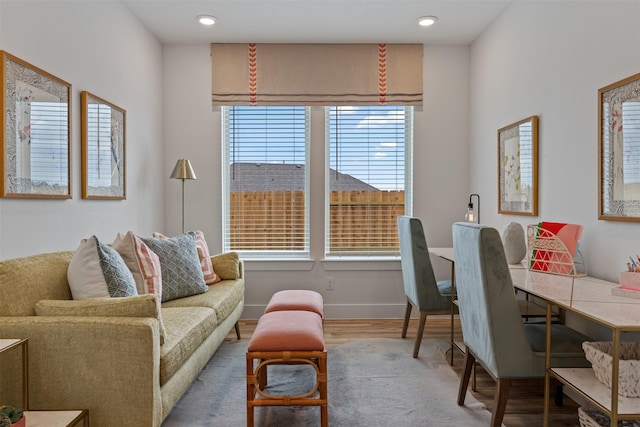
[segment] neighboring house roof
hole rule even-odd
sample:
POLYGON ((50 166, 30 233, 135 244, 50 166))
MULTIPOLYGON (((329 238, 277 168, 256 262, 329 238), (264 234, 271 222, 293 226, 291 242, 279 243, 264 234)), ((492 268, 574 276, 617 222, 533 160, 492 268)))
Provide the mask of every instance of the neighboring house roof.
MULTIPOLYGON (((265 191, 272 190, 295 191, 304 191, 304 165, 294 164, 254 163, 233 163, 230 168, 230 191, 265 191)), ((332 190, 360 190, 377 191, 378 189, 350 175, 341 173, 331 169, 331 174, 330 181, 332 190)))

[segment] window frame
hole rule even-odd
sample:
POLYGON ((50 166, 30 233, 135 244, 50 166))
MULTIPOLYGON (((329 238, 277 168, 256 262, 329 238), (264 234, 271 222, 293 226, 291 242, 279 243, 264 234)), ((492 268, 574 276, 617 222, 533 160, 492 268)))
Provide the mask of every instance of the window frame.
MULTIPOLYGON (((222 142, 221 146, 222 164, 221 170, 222 176, 222 248, 223 252, 232 251, 238 252, 243 259, 259 260, 280 259, 310 259, 310 253, 311 237, 309 208, 310 204, 310 168, 311 120, 311 107, 304 107, 305 127, 304 157, 305 165, 304 178, 305 176, 304 191, 304 248, 300 250, 252 250, 232 248, 230 238, 231 215, 230 208, 231 201, 230 182, 231 163, 230 150, 231 146, 230 139, 229 118, 230 110, 233 106, 221 106, 221 119, 222 117, 221 136, 222 142)), ((238 106, 248 108, 254 107, 238 106)))
MULTIPOLYGON (((364 259, 399 258, 400 254, 399 246, 393 251, 331 251, 331 187, 330 183, 331 165, 331 134, 330 130, 331 122, 330 109, 337 106, 329 106, 324 108, 325 132, 325 150, 324 173, 325 177, 324 206, 324 228, 323 251, 325 259, 349 259, 353 260, 364 259)), ((403 215, 412 215, 413 209, 413 138, 414 108, 409 106, 398 106, 404 109, 404 203, 404 210, 403 215)), ((373 106, 361 106, 370 110, 377 108, 373 106)))

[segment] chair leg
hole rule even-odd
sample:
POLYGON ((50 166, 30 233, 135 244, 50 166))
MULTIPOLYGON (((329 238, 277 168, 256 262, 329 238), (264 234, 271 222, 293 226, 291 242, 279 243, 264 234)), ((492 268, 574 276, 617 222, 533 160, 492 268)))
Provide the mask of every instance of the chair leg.
POLYGON ((510 379, 500 378, 497 381, 497 386, 495 394, 494 403, 494 407, 492 415, 491 426, 494 427, 500 427, 502 423, 506 409, 506 407, 509 396, 511 382, 510 379))
POLYGON ((406 307, 404 321, 403 326, 402 333, 401 337, 404 338, 406 337, 409 321, 412 309, 412 305, 411 302, 407 301, 407 305, 406 307))
POLYGON ((239 341, 241 338, 239 326, 237 321, 234 326, 237 338, 239 341))
POLYGON ((468 348, 464 355, 463 371, 461 376, 457 401, 458 405, 464 405, 467 390, 472 370, 475 364, 475 357, 471 354, 468 348))
POLYGON ((418 357, 419 350, 421 343, 423 335, 426 322, 427 314, 427 312, 423 311, 420 312, 420 317, 418 329, 415 344, 414 346, 413 357, 416 358, 418 357))

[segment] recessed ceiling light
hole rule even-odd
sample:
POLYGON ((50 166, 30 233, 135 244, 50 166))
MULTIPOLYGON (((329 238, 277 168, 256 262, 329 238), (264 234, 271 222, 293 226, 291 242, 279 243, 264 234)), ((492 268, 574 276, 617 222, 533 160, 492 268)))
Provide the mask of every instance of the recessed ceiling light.
POLYGON ((418 18, 417 23, 418 21, 418 25, 425 27, 430 26, 436 23, 438 19, 436 16, 425 16, 418 18))
POLYGON ((213 16, 209 15, 198 15, 196 18, 199 23, 206 26, 211 26, 215 24, 217 19, 213 16))

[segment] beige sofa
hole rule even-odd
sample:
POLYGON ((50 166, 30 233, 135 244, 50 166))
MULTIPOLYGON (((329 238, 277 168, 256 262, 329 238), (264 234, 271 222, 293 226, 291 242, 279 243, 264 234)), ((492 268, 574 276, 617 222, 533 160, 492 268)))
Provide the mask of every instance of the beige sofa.
POLYGON ((136 427, 159 426, 234 326, 242 313, 244 301, 244 285, 242 263, 235 258, 229 265, 229 253, 212 257, 214 268, 223 280, 210 286, 206 293, 165 302, 160 306, 155 297, 149 295, 88 301, 72 301, 67 279, 67 268, 74 252, 55 252, 0 262, 0 338, 28 338, 29 409, 89 409, 91 427, 136 427), (218 272, 217 264, 224 263, 225 272, 218 272))

